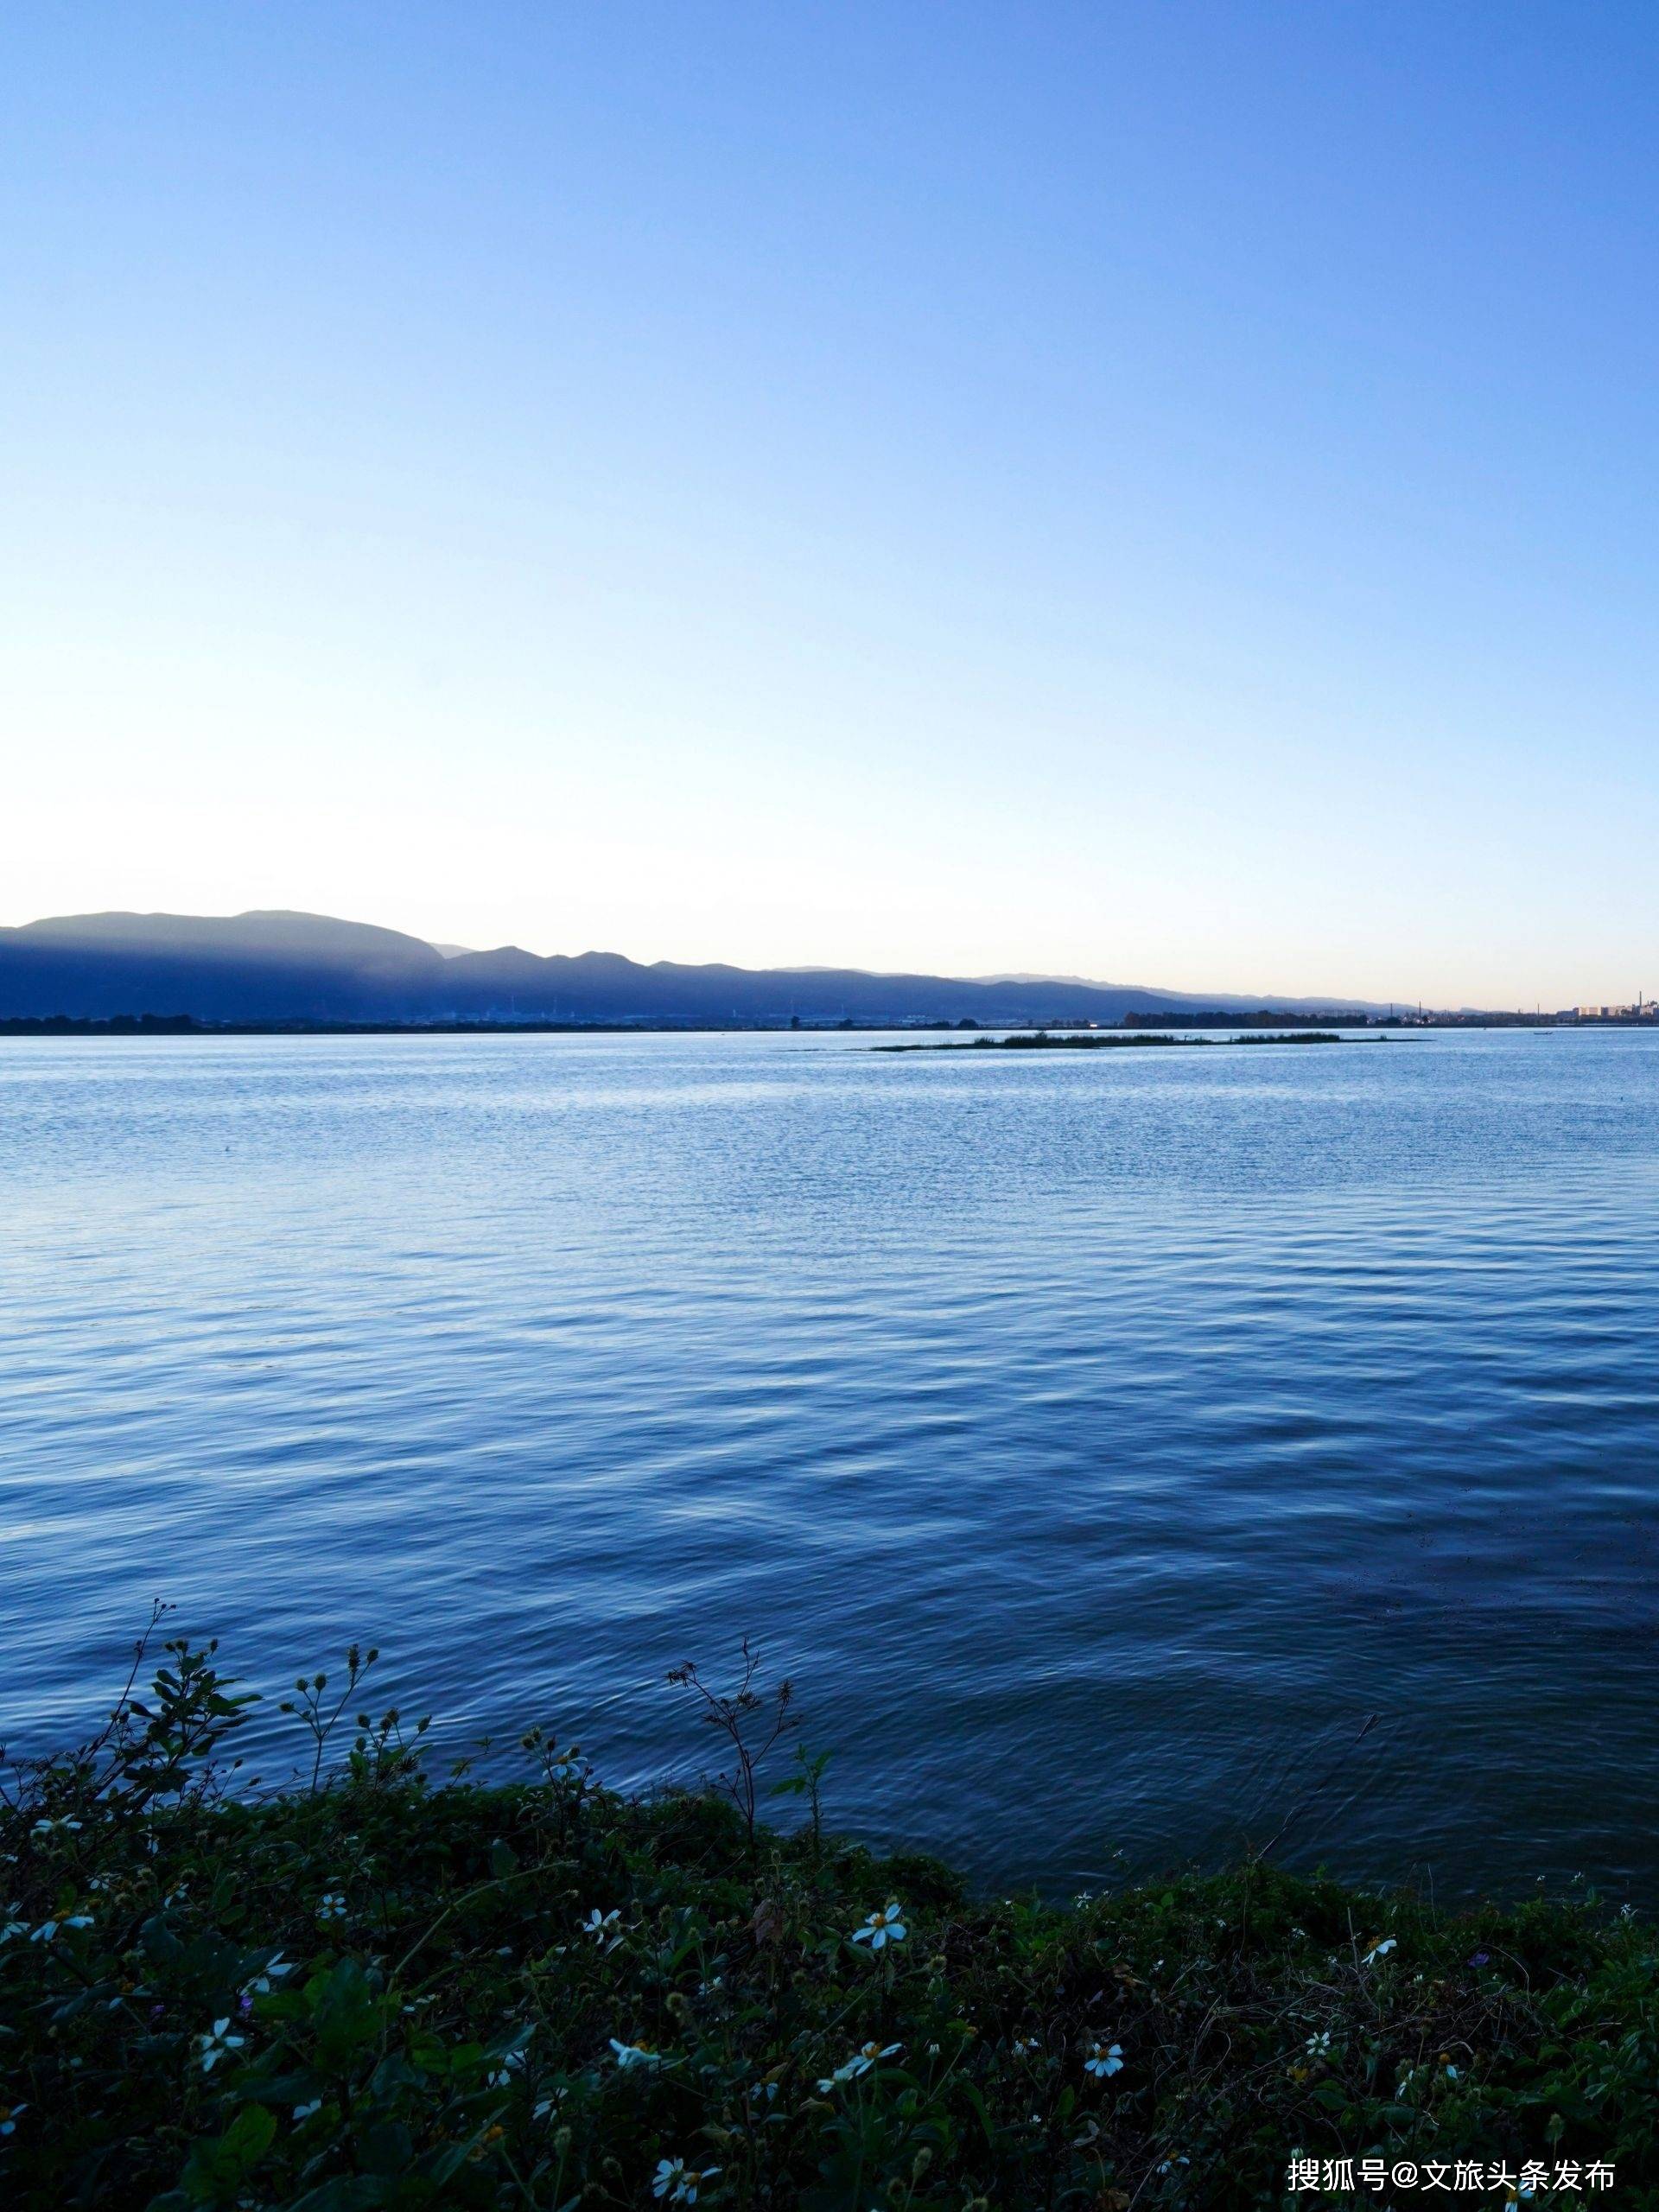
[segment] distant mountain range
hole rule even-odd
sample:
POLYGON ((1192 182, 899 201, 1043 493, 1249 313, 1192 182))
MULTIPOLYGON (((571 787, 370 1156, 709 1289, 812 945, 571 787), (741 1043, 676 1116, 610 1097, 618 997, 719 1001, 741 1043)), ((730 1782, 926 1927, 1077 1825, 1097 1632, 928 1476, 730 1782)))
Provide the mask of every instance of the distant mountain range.
POLYGON ((0 931, 0 1018, 184 1015, 206 1022, 425 1022, 450 1020, 785 1024, 791 1021, 976 1020, 986 1024, 1040 1020, 1120 1020, 1126 1014, 1196 1009, 1378 1010, 1360 1001, 1171 992, 1065 977, 954 978, 834 969, 747 969, 721 964, 642 963, 606 951, 540 957, 512 946, 486 951, 442 946, 389 929, 299 912, 264 910, 226 918, 118 912, 57 918, 0 931))

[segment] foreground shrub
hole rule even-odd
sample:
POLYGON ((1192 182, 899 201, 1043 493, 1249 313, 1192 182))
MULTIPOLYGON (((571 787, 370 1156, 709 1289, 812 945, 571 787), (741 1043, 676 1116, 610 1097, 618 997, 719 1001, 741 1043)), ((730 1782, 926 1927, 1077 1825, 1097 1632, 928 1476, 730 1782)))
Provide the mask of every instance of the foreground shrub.
POLYGON ((804 2212, 962 2212, 979 2209, 1506 2202, 1505 2186, 1287 2196, 1289 2160, 1480 2161, 1550 2202, 1658 2202, 1659 1975, 1648 1927, 1583 1901, 1450 1916, 1408 1895, 1371 1896, 1262 1865, 1054 1906, 970 1898, 950 1871, 924 1858, 881 1859, 823 1836, 817 1796, 823 1763, 799 1757, 788 1781, 810 1817, 785 1837, 754 1820, 761 1747, 779 1744, 791 1719, 787 1693, 715 1694, 690 1669, 676 1676, 733 1752, 731 1787, 635 1802, 598 1789, 577 1751, 532 1731, 522 1783, 428 1782, 421 1727, 353 1713, 374 1655, 350 1654, 343 1685, 311 1676, 287 1703, 308 1739, 308 1769, 291 1792, 264 1799, 232 1794, 228 1755, 251 1700, 220 1674, 216 1652, 168 1644, 147 1695, 126 1694, 99 1740, 66 1757, 11 1766, 0 1829, 0 2202, 11 2206, 253 2207, 339 2212, 372 2207, 804 2207, 804 2212), (1616 2162, 1611 2197, 1551 2186, 1567 2160, 1616 2162))

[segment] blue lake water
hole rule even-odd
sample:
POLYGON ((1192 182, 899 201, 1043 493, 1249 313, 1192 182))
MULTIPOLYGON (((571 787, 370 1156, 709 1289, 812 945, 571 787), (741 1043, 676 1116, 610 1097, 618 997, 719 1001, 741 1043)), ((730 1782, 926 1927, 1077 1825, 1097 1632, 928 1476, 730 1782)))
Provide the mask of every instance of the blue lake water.
POLYGON ((808 1740, 831 1751, 830 1817, 874 1839, 946 1850, 988 1882, 1064 1889, 1230 1852, 1298 1813, 1280 1855, 1364 1877, 1428 1872, 1442 1893, 1578 1872, 1653 1897, 1659 1706, 1659 1036, 1443 1033, 1339 1046, 1052 1056, 874 1055, 845 1036, 0 1041, 0 1734, 18 1748, 65 1735, 98 1713, 154 1594, 269 1691, 359 1637, 385 1647, 385 1689, 463 1737, 553 1720, 622 1784, 695 1771, 709 1748, 661 1675, 688 1656, 717 1675, 745 1631, 798 1684, 808 1740))

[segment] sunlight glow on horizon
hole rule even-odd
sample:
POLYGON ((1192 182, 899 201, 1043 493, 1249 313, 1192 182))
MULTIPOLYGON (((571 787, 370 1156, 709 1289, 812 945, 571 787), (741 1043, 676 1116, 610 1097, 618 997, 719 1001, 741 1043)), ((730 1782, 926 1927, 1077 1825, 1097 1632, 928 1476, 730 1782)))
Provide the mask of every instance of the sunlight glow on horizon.
POLYGON ((0 554, 10 829, 3 921, 92 910, 307 908, 470 946, 969 975, 1028 971, 1194 990, 1554 1007, 1659 989, 1652 747, 1659 680, 1650 504, 1659 313, 1650 169, 1659 103, 1659 21, 1632 5, 1285 13, 1263 5, 807 8, 437 6, 121 9, 14 10, 0 92, 8 499, 0 554))

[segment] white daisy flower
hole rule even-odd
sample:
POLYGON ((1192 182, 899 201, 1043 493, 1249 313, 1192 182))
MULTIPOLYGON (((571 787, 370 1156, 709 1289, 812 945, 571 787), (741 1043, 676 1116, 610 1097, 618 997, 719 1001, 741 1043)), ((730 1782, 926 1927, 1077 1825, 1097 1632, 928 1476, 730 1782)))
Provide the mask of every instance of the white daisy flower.
POLYGON ((661 2054, 648 2044, 624 2043, 615 2038, 610 2038, 610 2044, 618 2068, 623 2071, 633 2067, 654 2068, 664 2063, 661 2054))
POLYGON ((902 1908, 897 1902, 891 1902, 886 1908, 868 1916, 865 1925, 853 1933, 851 1939, 854 1942, 868 1942, 873 1951, 879 1950, 889 1942, 899 1942, 906 1939, 907 1930, 903 1923, 902 1908))
POLYGON ((696 2202, 701 2183, 714 2177, 720 2171, 716 2166, 697 2171, 688 2168, 683 2158, 671 2159, 664 2158, 658 2164, 652 2183, 652 2195, 672 2204, 693 2204, 696 2202))
POLYGON ((270 1959, 264 1967, 245 1986, 242 1993, 248 1997, 270 1993, 273 1981, 282 1978, 293 1971, 293 1964, 285 1961, 280 1950, 270 1959))
POLYGON ((219 2061, 244 2046, 245 2037, 228 2032, 231 2024, 228 2016, 214 2022, 209 2033, 198 2037, 197 2043, 203 2073, 210 2072, 219 2061))
POLYGON ((902 2044, 896 2043, 882 2047, 871 2041, 865 2044, 829 2077, 820 2079, 817 2085, 820 2094, 830 2094, 837 2084, 859 2078, 881 2060, 899 2054, 902 2050, 902 2044))

